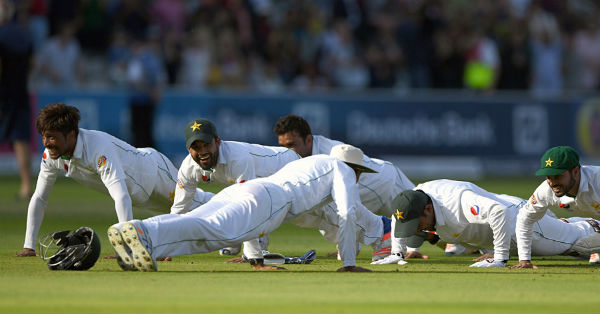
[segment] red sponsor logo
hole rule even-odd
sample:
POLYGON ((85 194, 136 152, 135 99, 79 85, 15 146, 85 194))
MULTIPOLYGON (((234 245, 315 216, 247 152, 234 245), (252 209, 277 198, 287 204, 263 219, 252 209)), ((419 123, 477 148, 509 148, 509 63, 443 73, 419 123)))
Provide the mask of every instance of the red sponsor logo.
POLYGON ((471 213, 474 215, 479 215, 480 210, 479 206, 475 205, 473 205, 470 209, 471 213))
POLYGON ((238 183, 242 183, 246 182, 246 180, 242 180, 238 183))
POLYGON ((181 179, 177 179, 177 184, 180 189, 184 189, 184 187, 181 181, 179 180, 181 179))
POLYGON ((67 172, 68 170, 68 165, 66 164, 64 164, 64 168, 67 172))
POLYGON ((47 154, 44 152, 42 156, 44 158, 42 159, 47 159, 47 154))
POLYGON ((207 179, 208 179, 206 175, 203 175, 202 178, 203 181, 207 181, 207 179))

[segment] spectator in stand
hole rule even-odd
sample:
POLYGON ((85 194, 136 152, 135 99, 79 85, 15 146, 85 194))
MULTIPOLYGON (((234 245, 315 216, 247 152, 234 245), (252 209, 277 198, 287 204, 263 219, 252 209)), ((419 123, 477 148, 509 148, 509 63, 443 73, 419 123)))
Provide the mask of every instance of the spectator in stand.
POLYGON ((58 34, 46 41, 41 49, 38 53, 36 63, 37 67, 36 71, 37 75, 36 78, 40 87, 69 88, 75 88, 79 86, 82 80, 80 59, 81 57, 80 45, 74 36, 75 32, 75 26, 72 22, 63 25, 58 34))
POLYGON ((131 90, 130 100, 131 118, 131 129, 133 137, 133 145, 136 147, 155 147, 153 138, 154 116, 155 108, 159 103, 162 91, 166 81, 166 76, 163 62, 159 54, 155 38, 148 39, 140 38, 136 38, 132 44, 132 53, 131 58, 128 64, 127 75, 131 90))
POLYGON ((213 54, 211 50, 214 40, 211 35, 210 31, 207 27, 201 26, 193 30, 184 42, 182 56, 181 71, 178 78, 179 82, 179 85, 195 89, 204 89, 207 83, 207 79, 213 54))
POLYGON ((562 80, 562 67, 563 47, 562 40, 557 21, 553 15, 541 9, 537 9, 531 17, 529 27, 531 36, 530 41, 532 52, 532 71, 531 69, 532 80, 530 88, 534 96, 541 97, 553 97, 559 95, 562 90, 563 85, 562 80))
POLYGON ((598 16, 597 14, 590 14, 583 19, 583 27, 574 34, 574 52, 578 57, 581 63, 581 85, 584 89, 593 90, 600 88, 600 30, 598 16))

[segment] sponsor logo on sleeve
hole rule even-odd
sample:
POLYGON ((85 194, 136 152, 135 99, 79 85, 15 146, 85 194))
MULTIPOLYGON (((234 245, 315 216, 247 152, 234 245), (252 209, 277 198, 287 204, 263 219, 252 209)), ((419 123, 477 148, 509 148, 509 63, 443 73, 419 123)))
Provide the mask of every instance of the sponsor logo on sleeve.
POLYGON ((471 206, 470 210, 472 214, 476 216, 479 215, 480 209, 481 208, 477 205, 472 205, 474 206, 471 206))
POLYGON ((180 179, 177 179, 177 185, 179 189, 184 189, 184 187, 180 179))
POLYGON ((535 195, 532 195, 529 200, 530 204, 534 205, 538 203, 537 202, 535 195))
POLYGON ((97 163, 98 168, 100 168, 106 164, 107 158, 103 155, 98 158, 97 163))

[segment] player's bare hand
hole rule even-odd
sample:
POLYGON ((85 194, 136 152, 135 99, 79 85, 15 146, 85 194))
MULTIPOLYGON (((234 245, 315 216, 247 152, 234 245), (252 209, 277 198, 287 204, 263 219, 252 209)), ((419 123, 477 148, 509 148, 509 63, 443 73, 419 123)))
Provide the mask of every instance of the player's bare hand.
POLYGON ((478 261, 482 261, 488 259, 494 259, 494 255, 492 254, 485 253, 487 254, 484 254, 478 257, 473 259, 473 261, 480 262, 478 261))
POLYGON ((167 256, 165 257, 160 257, 155 260, 159 261, 172 261, 172 258, 167 256))
POLYGON ((286 268, 277 266, 268 265, 260 264, 256 264, 258 265, 254 265, 253 268, 255 270, 286 270, 286 268))
POLYGON ((326 257, 327 256, 329 258, 337 258, 338 254, 338 252, 330 252, 332 253, 327 253, 326 257))
POLYGON ((373 270, 368 269, 357 266, 346 266, 338 269, 337 268, 337 272, 373 272, 373 270))
POLYGON ((250 262, 242 257, 238 256, 239 257, 234 257, 224 262, 227 263, 248 263, 250 262))
POLYGON ((411 252, 407 252, 404 258, 405 259, 413 258, 414 259, 429 259, 429 256, 421 254, 420 252, 416 251, 409 251, 411 252))
POLYGON ((518 264, 510 266, 509 267, 509 268, 514 269, 525 268, 529 268, 538 269, 538 267, 532 264, 531 261, 527 260, 520 260, 518 264))
POLYGON ((22 250, 18 252, 13 255, 15 257, 25 257, 38 256, 40 255, 36 253, 34 249, 27 248, 23 248, 22 250))

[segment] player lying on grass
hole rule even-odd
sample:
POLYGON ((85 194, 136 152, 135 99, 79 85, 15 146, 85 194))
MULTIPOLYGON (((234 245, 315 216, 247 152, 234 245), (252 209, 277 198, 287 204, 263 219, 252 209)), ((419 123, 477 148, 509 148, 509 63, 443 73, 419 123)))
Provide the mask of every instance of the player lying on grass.
MULTIPOLYGON (((388 217, 392 217, 393 211, 391 204, 394 197, 404 190, 415 188, 413 184, 402 171, 389 162, 369 157, 365 155, 363 161, 368 166, 378 172, 374 174, 360 177, 358 184, 361 203, 370 211, 388 217)), ((329 154, 333 147, 344 143, 318 135, 313 135, 308 122, 301 117, 294 115, 287 115, 278 120, 273 130, 278 139, 280 145, 294 150, 302 157, 320 154, 329 154)), ((296 222, 301 226, 319 228, 326 238, 335 243, 338 229, 331 225, 319 225, 319 220, 306 214, 303 221, 296 222)), ((389 240, 385 246, 375 248, 371 260, 377 260, 390 255, 391 244, 389 240)), ((320 213, 313 212, 313 216, 320 213)))
MULTIPOLYGON (((516 218, 525 201, 515 197, 490 193, 471 183, 447 180, 435 180, 418 185, 415 189, 402 192, 394 200, 397 218, 395 236, 404 240, 408 246, 415 247, 420 246, 425 239, 439 238, 440 240, 451 243, 463 243, 468 246, 488 248, 494 250, 494 255, 486 254, 470 267, 505 267, 512 247, 514 252, 516 240, 515 230, 516 218)), ((597 246, 600 238, 597 220, 575 217, 563 220, 558 219, 548 211, 536 224, 532 248, 533 254, 537 256, 568 255, 589 255, 592 247, 597 246)), ((402 256, 396 256, 397 261, 402 256)))
MULTIPOLYGON (((60 175, 72 178, 77 182, 111 196, 115 203, 115 208, 119 223, 133 219, 132 206, 166 212, 171 207, 175 193, 177 170, 170 160, 153 148, 135 148, 120 139, 103 132, 78 128, 80 116, 77 108, 60 103, 48 105, 40 111, 36 121, 36 126, 45 147, 42 157, 36 188, 28 206, 27 223, 24 248, 14 256, 35 256, 35 244, 42 222, 49 195, 56 178, 60 175)), ((193 193, 193 203, 198 206, 208 201, 214 194, 196 189, 193 193)))
MULTIPOLYGON (((216 128, 212 122, 206 119, 196 119, 186 125, 184 132, 189 155, 183 161, 177 174, 177 187, 175 191, 175 198, 170 214, 182 214, 195 207, 193 201, 195 191, 198 184, 216 183, 228 186, 237 183, 241 183, 255 178, 266 177, 273 174, 289 162, 300 158, 298 154, 292 150, 286 148, 266 146, 233 141, 224 141, 218 136, 216 128)), ((220 251, 224 254, 238 255, 241 249, 241 245, 234 248, 227 248, 220 251)), ((268 248, 268 234, 259 239, 264 250, 268 248)))
MULTIPOLYGON (((257 238, 264 234, 274 231, 283 223, 331 202, 335 202, 339 226, 339 247, 344 266, 337 271, 361 272, 370 270, 356 266, 356 239, 357 229, 363 227, 356 224, 357 210, 368 210, 359 202, 357 180, 363 172, 371 173, 375 171, 363 165, 363 154, 360 149, 347 145, 339 145, 332 150, 331 155, 318 155, 293 161, 271 176, 233 185, 222 190, 207 203, 183 215, 163 215, 150 218, 142 221, 134 220, 124 224, 119 233, 109 227, 108 234, 110 243, 126 265, 121 265, 122 269, 157 270, 155 258, 162 256, 175 256, 208 252, 247 241, 243 248, 244 254, 256 269, 279 269, 273 266, 263 265, 262 254, 257 238)), ((381 237, 381 228, 380 233, 369 238, 381 237)))
MULTIPOLYGON (((535 174, 539 176, 546 176, 546 181, 542 182, 519 213, 516 225, 516 235, 518 247, 519 264, 511 267, 516 268, 535 268, 531 261, 532 250, 535 237, 535 229, 536 222, 543 218, 547 208, 555 208, 560 207, 581 215, 591 216, 596 219, 600 219, 600 167, 594 166, 580 166, 578 153, 572 148, 568 146, 558 146, 550 149, 542 156, 540 169, 535 174)), ((589 264, 600 264, 599 249, 590 256, 589 264)))

